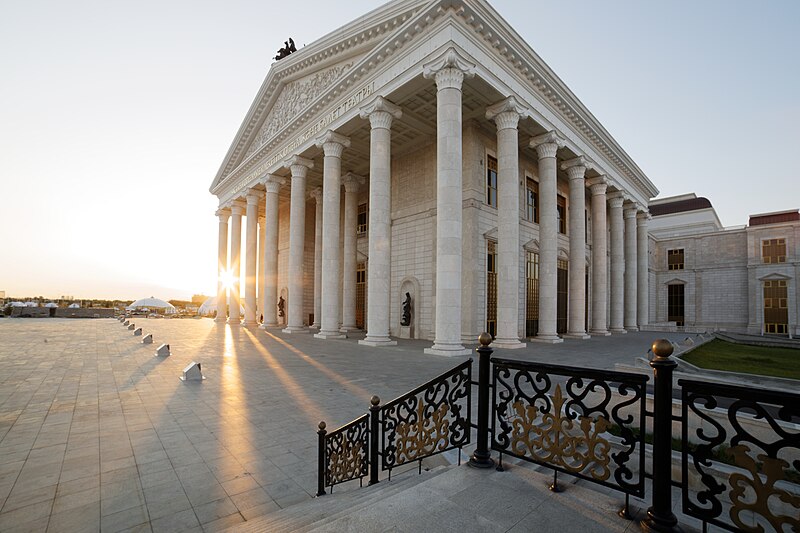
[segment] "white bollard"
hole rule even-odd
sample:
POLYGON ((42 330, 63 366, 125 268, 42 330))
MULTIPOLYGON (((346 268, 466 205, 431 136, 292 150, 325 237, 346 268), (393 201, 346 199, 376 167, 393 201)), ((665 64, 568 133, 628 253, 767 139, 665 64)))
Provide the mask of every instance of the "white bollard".
POLYGON ((179 378, 183 381, 201 381, 207 378, 203 375, 201 371, 201 367, 200 363, 193 362, 183 369, 183 375, 179 378))
POLYGON ((170 348, 169 344, 161 344, 157 349, 155 353, 156 356, 161 356, 165 357, 171 355, 170 348))
POLYGON ((128 326, 127 330, 134 330, 136 327, 134 323, 130 323, 128 326))
POLYGON ((130 321, 126 319, 123 323, 123 326, 128 326, 130 323, 130 321))
POLYGON ((147 334, 149 335, 144 336, 142 340, 142 343, 145 344, 152 344, 153 342, 153 335, 151 334, 147 334))
POLYGON ((137 328, 136 328, 133 333, 134 336, 140 336, 144 333, 143 332, 141 327, 137 328))

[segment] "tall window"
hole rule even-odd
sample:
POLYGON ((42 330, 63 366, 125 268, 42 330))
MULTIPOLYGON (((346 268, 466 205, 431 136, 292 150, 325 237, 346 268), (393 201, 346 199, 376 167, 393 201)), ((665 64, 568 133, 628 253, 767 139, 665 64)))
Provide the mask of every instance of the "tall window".
POLYGON ((357 221, 357 234, 363 234, 367 232, 368 223, 367 204, 363 203, 358 206, 357 221))
POLYGON ((667 250, 668 270, 684 270, 684 249, 673 249, 671 250, 667 250))
POLYGON ((526 181, 526 220, 531 222, 538 223, 539 221, 538 205, 539 201, 538 183, 529 178, 526 181))
POLYGON ((526 252, 526 331, 525 336, 532 337, 538 334, 539 306, 539 257, 538 253, 532 252, 526 252))
POLYGON ((763 297, 764 295, 764 313, 765 333, 788 334, 788 289, 786 280, 766 280, 764 284, 763 297))
POLYGON ((566 199, 561 195, 557 195, 557 206, 558 228, 558 232, 562 234, 566 234, 566 199))
POLYGON ((486 194, 486 199, 488 206, 497 207, 497 158, 487 155, 487 171, 486 194))
POLYGON ((785 263, 786 259, 786 243, 785 239, 770 239, 762 241, 762 259, 763 263, 785 263))
POLYGON ((568 261, 559 259, 557 262, 557 332, 562 334, 567 332, 567 318, 568 296, 568 261))
POLYGON ((361 262, 357 264, 356 271, 356 326, 363 329, 365 324, 366 302, 366 263, 361 262))
POLYGON ((494 340, 496 334, 497 310, 497 265, 496 244, 492 241, 487 241, 487 277, 486 324, 486 330, 494 340))
POLYGON ((668 321, 675 322, 677 326, 684 326, 684 285, 682 284, 667 285, 668 293, 668 321))

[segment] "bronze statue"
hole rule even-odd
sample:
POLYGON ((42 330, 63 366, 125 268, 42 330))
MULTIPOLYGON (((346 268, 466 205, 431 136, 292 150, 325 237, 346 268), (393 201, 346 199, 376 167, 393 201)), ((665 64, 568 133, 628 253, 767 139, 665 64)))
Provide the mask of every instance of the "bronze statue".
POLYGON ((279 300, 277 305, 278 309, 278 314, 281 318, 285 317, 285 302, 284 298, 280 295, 279 300))
POLYGON ((402 308, 403 312, 402 316, 401 325, 402 326, 406 327, 411 325, 411 297, 409 292, 406 292, 405 299, 402 308))
POLYGON ((273 58, 277 61, 286 57, 292 53, 297 51, 295 44, 292 38, 288 38, 290 39, 284 43, 286 45, 278 50, 278 54, 273 58))

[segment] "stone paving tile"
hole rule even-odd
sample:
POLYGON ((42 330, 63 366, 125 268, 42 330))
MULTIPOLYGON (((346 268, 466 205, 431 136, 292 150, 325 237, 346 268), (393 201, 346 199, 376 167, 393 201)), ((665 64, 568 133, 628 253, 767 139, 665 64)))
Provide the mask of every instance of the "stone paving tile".
MULTIPOLYGON (((272 512, 310 497, 316 490, 316 424, 324 418, 331 429, 365 412, 374 393, 385 402, 467 359, 431 357, 421 353, 431 342, 401 340, 397 346, 378 350, 358 345, 359 332, 344 341, 324 342, 309 336, 284 336, 281 332, 233 328, 206 320, 137 320, 158 341, 170 343, 174 354, 167 358, 154 358, 152 348, 140 344, 114 320, 0 319, 0 506, 17 506, 25 493, 45 500, 22 507, 34 511, 24 518, 41 531, 91 531, 106 526, 159 531, 214 529, 272 512), (207 380, 201 383, 183 383, 176 378, 191 360, 201 361, 207 380), (121 518, 147 512, 147 521, 132 525, 121 518)), ((612 368, 615 362, 631 363, 658 336, 680 341, 686 334, 638 333, 551 345, 529 344, 527 349, 511 351, 497 350, 495 355, 578 366, 612 368)), ((16 511, 0 512, 0 522, 16 511)))
POLYGON ((105 533, 114 533, 124 531, 137 526, 146 525, 149 531, 149 518, 146 505, 140 505, 112 514, 101 517, 101 530, 105 533))

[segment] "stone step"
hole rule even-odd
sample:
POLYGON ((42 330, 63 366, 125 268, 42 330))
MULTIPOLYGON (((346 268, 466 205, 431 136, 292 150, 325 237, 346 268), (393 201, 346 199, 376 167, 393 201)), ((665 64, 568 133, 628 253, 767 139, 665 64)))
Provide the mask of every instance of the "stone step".
POLYGON ((414 487, 436 477, 451 467, 439 466, 429 470, 423 470, 422 474, 412 471, 393 476, 391 481, 384 479, 378 485, 360 487, 356 486, 351 490, 339 491, 290 506, 284 509, 248 521, 226 531, 245 533, 269 531, 306 531, 340 517, 355 512, 376 502, 391 498, 396 494, 414 487))

